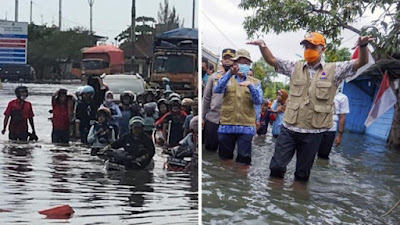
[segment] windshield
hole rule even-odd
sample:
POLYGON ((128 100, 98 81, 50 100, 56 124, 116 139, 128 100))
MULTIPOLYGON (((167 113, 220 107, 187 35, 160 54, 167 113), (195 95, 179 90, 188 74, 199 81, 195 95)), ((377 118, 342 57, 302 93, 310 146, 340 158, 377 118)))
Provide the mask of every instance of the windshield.
POLYGON ((193 58, 193 57, 183 55, 177 56, 179 55, 171 55, 167 56, 163 55, 161 56, 156 56, 154 63, 153 70, 154 72, 163 73, 191 73, 194 71, 193 58))
POLYGON ((90 70, 103 69, 103 61, 99 60, 85 60, 82 62, 82 66, 84 70, 90 70))
POLYGON ((111 91, 115 94, 120 94, 124 91, 131 91, 136 94, 144 92, 144 87, 142 81, 139 79, 118 79, 120 80, 114 79, 105 79, 104 82, 109 86, 110 90, 111 91))

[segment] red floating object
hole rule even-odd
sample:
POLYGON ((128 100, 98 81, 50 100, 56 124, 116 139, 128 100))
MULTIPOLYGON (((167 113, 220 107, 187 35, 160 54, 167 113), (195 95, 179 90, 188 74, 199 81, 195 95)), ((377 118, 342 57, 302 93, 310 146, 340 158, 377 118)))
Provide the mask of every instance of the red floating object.
POLYGON ((48 217, 46 218, 51 218, 66 219, 70 217, 74 212, 74 211, 70 206, 66 204, 67 205, 62 205, 58 206, 48 209, 43 210, 38 212, 40 214, 46 215, 48 217))
POLYGON ((11 212, 11 210, 4 209, 0 209, 0 212, 11 212))

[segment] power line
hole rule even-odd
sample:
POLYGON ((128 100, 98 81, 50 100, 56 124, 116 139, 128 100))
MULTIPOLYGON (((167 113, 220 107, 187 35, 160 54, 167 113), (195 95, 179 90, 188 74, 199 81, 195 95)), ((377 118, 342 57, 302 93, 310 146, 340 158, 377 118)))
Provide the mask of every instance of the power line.
POLYGON ((230 40, 217 26, 203 11, 202 9, 201 11, 202 13, 209 21, 220 33, 233 47, 237 48, 233 42, 231 41, 230 40))

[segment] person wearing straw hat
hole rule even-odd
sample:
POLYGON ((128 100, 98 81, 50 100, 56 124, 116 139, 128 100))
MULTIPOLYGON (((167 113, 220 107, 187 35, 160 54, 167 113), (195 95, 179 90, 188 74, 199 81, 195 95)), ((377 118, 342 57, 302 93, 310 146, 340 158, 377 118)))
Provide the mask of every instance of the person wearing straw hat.
POLYGON ((252 41, 248 43, 259 47, 265 61, 269 64, 274 67, 277 72, 284 74, 290 77, 290 87, 289 96, 287 101, 283 124, 275 146, 275 151, 270 163, 270 177, 283 178, 286 171, 286 167, 296 152, 296 164, 295 179, 299 181, 308 181, 314 160, 322 139, 323 132, 328 131, 332 126, 332 110, 334 103, 334 98, 337 87, 344 78, 354 75, 357 69, 368 63, 368 52, 367 45, 376 39, 369 36, 359 37, 357 44, 360 48, 360 57, 356 60, 341 62, 329 63, 325 63, 322 57, 326 47, 324 38, 322 34, 313 32, 306 35, 300 43, 304 48, 304 57, 307 62, 299 61, 290 61, 277 58, 270 52, 264 41, 260 40, 252 41))
POLYGON ((232 58, 235 57, 236 51, 233 49, 227 48, 222 51, 222 58, 221 60, 222 66, 219 71, 211 75, 207 82, 204 92, 202 102, 202 117, 204 122, 203 133, 203 140, 206 150, 211 151, 218 151, 218 130, 220 118, 220 113, 222 102, 223 97, 223 93, 215 93, 214 88, 220 78, 228 71, 229 71, 233 64, 232 58))
POLYGON ((263 95, 261 87, 261 82, 257 79, 248 75, 252 61, 249 52, 243 48, 236 51, 236 56, 233 58, 234 64, 230 69, 218 82, 214 89, 214 93, 224 93, 223 97, 220 118, 220 125, 218 129, 219 151, 220 158, 226 160, 233 159, 233 154, 236 144, 238 146, 236 162, 245 165, 251 165, 251 159, 252 139, 256 132, 256 114, 255 105, 261 105, 263 99, 263 95))

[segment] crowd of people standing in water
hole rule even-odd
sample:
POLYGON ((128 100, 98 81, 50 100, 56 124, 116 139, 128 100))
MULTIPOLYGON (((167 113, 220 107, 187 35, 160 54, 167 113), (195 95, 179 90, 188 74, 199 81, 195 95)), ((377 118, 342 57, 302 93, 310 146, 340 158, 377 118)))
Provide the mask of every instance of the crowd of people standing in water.
POLYGON ((368 51, 366 46, 376 39, 369 36, 359 37, 357 45, 360 49, 360 57, 354 60, 342 62, 328 63, 324 61, 323 56, 326 46, 324 37, 319 33, 313 32, 306 35, 300 43, 304 49, 304 61, 296 61, 284 60, 276 57, 272 54, 264 41, 260 40, 252 41, 246 44, 258 46, 265 61, 279 73, 286 75, 290 78, 290 87, 288 92, 282 89, 277 92, 277 98, 272 102, 267 99, 263 99, 263 93, 260 87, 260 81, 254 77, 250 67, 252 60, 248 51, 244 49, 224 49, 222 53, 221 66, 218 71, 211 75, 207 75, 207 61, 203 60, 203 108, 202 112, 203 124, 203 143, 206 150, 217 151, 221 160, 232 160, 234 156, 234 150, 237 149, 236 163, 247 167, 251 165, 252 140, 255 135, 266 135, 268 124, 272 121, 272 134, 275 139, 275 151, 269 165, 271 177, 280 179, 284 178, 286 168, 296 152, 296 159, 295 181, 308 181, 313 163, 316 155, 321 158, 328 159, 333 143, 338 146, 344 131, 345 115, 349 110, 347 97, 338 91, 338 87, 345 78, 354 76, 357 70, 368 62, 368 51))
MULTIPOLYGON (((51 121, 53 128, 51 137, 52 143, 68 144, 71 139, 75 140, 79 139, 82 143, 91 147, 91 155, 102 157, 106 156, 129 168, 144 168, 149 165, 155 153, 155 143, 168 149, 175 147, 176 151, 171 151, 174 158, 192 157, 196 148, 197 138, 197 103, 197 98, 192 99, 188 98, 181 99, 180 95, 170 90, 160 91, 149 89, 142 93, 134 93, 130 91, 121 92, 119 99, 115 99, 113 94, 103 82, 101 76, 88 77, 87 85, 82 86, 73 92, 61 88, 54 93, 51 99, 52 107, 50 111, 52 115, 51 121)), ((4 120, 2 134, 5 135, 8 126, 10 140, 17 141, 38 141, 33 118, 34 112, 32 105, 28 100, 28 87, 19 85, 15 90, 16 99, 10 101, 4 113, 4 120), (32 131, 28 133, 28 120, 32 131)))

